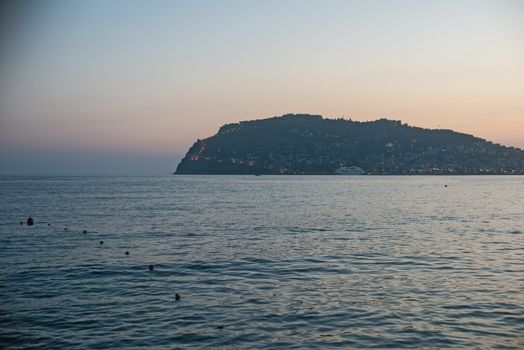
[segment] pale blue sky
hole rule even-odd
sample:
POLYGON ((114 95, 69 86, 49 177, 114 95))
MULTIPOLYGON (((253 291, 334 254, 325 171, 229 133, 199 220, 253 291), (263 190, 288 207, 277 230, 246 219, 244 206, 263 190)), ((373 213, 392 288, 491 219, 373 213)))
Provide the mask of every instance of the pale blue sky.
POLYGON ((449 128, 507 144, 524 148, 524 1, 304 1, 63 1, 32 1, 26 5, 4 5, 0 41, 0 172, 123 172, 168 173, 195 139, 210 136, 224 123, 300 112, 367 120, 385 116, 420 126, 449 128))

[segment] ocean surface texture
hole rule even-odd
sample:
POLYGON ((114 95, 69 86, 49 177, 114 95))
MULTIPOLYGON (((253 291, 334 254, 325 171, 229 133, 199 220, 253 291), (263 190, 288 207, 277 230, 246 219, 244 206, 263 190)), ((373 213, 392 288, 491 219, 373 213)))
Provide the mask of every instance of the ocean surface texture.
POLYGON ((4 177, 0 177, 0 349, 87 349, 252 348, 281 349, 304 348, 411 348, 524 349, 524 177, 464 177, 280 176, 56 177, 4 177), (24 223, 29 215, 36 221, 32 227, 24 223))

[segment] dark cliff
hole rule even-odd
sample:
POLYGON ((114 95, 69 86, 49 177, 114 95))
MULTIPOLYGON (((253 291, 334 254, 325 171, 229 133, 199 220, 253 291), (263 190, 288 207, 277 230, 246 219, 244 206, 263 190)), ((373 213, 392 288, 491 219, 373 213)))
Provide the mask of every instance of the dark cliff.
POLYGON ((524 174, 524 151, 516 148, 501 146, 473 136, 448 130, 433 130, 409 126, 398 121, 382 119, 369 122, 359 122, 342 119, 325 119, 320 116, 291 114, 278 117, 223 125, 216 135, 195 142, 177 168, 175 174, 333 174, 340 166, 358 166, 369 174, 524 174))

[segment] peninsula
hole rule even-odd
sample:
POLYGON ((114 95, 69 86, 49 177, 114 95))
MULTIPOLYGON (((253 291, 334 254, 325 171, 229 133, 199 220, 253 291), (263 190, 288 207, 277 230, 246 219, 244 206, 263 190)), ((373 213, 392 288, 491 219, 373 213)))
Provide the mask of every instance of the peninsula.
POLYGON ((474 136, 443 129, 426 129, 407 125, 396 120, 380 119, 368 122, 361 122, 343 119, 327 119, 319 115, 297 114, 289 114, 278 117, 223 125, 214 136, 198 140, 194 143, 176 169, 175 174, 297 174, 306 175, 335 174, 348 167, 361 168, 365 174, 390 174, 395 175, 414 174, 524 174, 524 151, 518 148, 496 144, 474 136))

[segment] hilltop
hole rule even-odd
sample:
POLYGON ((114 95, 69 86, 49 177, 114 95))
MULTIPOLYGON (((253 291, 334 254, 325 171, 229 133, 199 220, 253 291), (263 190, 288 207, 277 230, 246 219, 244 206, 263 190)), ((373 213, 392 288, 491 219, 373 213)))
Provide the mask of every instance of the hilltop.
POLYGON ((195 142, 177 168, 175 174, 333 174, 340 166, 358 166, 368 174, 524 174, 524 151, 518 148, 502 146, 471 135, 440 129, 426 129, 407 125, 395 120, 382 119, 366 122, 361 122, 343 119, 327 119, 319 115, 289 114, 279 117, 223 125, 215 135, 195 142))

